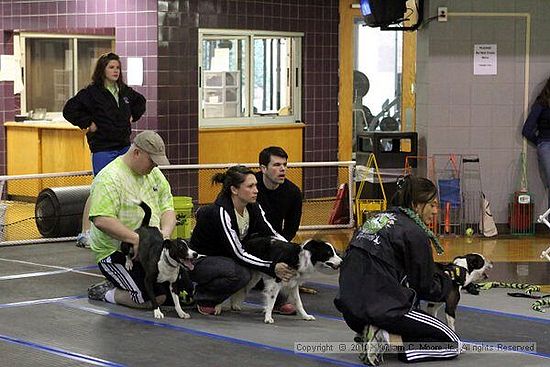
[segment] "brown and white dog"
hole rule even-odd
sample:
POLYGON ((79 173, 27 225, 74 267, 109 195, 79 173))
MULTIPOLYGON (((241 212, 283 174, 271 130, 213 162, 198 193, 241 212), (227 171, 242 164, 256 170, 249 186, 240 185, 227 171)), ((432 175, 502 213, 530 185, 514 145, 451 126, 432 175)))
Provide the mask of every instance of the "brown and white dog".
MULTIPOLYGON (((256 285, 260 278, 264 279, 264 305, 265 311, 264 322, 270 324, 274 322, 272 314, 276 299, 281 290, 289 295, 289 301, 294 303, 298 314, 302 319, 310 321, 316 318, 305 311, 299 292, 299 286, 309 278, 320 267, 335 269, 339 268, 342 260, 336 253, 333 246, 327 242, 310 238, 301 245, 282 241, 269 237, 255 237, 243 245, 248 252, 262 259, 273 261, 274 263, 283 262, 297 271, 297 275, 287 282, 284 282, 258 271, 253 272, 251 281, 246 286, 231 297, 231 310, 241 310, 241 305, 249 291, 256 285)), ((216 306, 216 314, 221 313, 221 304, 216 306)))
MULTIPOLYGON (((452 264, 462 267, 467 270, 465 284, 461 286, 454 284, 452 289, 448 294, 444 303, 438 303, 428 302, 427 307, 427 311, 434 316, 437 316, 438 311, 445 305, 445 313, 448 326, 453 330, 455 330, 455 325, 456 311, 460 298, 460 292, 462 288, 470 289, 474 282, 487 279, 486 271, 492 268, 493 264, 482 255, 477 253, 470 253, 463 256, 454 257, 452 264)), ((443 268, 445 268, 445 264, 435 264, 443 268)))

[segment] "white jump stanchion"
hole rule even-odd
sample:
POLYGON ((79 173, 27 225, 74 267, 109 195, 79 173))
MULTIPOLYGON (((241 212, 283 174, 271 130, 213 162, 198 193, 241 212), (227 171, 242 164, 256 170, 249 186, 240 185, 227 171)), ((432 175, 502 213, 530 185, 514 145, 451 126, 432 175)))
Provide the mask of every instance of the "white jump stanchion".
MULTIPOLYGON (((548 221, 548 217, 550 214, 550 207, 547 211, 538 217, 537 222, 542 223, 544 223, 549 229, 550 227, 550 222, 548 221)), ((550 260, 550 248, 549 246, 546 250, 542 251, 541 256, 539 256, 543 259, 546 258, 549 262, 550 260)))

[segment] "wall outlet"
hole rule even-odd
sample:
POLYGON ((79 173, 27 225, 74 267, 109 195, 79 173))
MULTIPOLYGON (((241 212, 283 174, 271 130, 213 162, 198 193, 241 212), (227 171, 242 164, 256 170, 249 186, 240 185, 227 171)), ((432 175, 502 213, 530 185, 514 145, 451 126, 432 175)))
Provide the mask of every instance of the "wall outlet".
POLYGON ((438 7, 438 18, 437 18, 439 22, 447 22, 448 18, 448 11, 447 7, 438 7))

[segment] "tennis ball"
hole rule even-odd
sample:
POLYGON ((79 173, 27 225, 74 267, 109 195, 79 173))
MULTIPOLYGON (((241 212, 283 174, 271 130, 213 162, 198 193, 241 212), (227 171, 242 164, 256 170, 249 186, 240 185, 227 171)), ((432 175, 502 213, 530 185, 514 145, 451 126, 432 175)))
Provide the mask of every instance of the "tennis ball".
POLYGON ((468 227, 465 232, 466 236, 471 237, 474 233, 473 229, 470 227, 468 227))

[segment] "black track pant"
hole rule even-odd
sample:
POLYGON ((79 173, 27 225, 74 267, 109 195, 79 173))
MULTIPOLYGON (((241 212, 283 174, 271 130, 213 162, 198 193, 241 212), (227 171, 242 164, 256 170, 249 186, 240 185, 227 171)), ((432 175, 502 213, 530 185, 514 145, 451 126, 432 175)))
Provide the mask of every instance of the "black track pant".
POLYGON ((247 268, 239 264, 234 260, 230 258, 217 256, 207 256, 197 260, 194 265, 194 269, 190 274, 191 280, 197 284, 195 288, 194 299, 198 304, 209 306, 214 306, 222 302, 236 292, 248 284, 251 278, 251 273, 247 268))
MULTIPOLYGON (((131 270, 127 270, 125 266, 126 261, 126 257, 121 251, 116 251, 108 257, 102 260, 98 263, 98 267, 105 277, 110 281, 118 288, 129 291, 131 297, 133 301, 139 304, 143 303, 148 300, 145 291, 144 281, 145 277, 145 272, 140 262, 138 261, 133 261, 133 266, 131 270)), ((166 289, 159 284, 157 282, 154 287, 154 291, 155 295, 166 294, 166 289)))
POLYGON ((404 353, 399 353, 398 357, 401 361, 408 362, 418 362, 434 360, 442 360, 455 358, 460 353, 461 343, 457 334, 444 323, 438 319, 420 310, 411 310, 400 319, 385 323, 379 323, 377 326, 384 329, 390 333, 400 335, 403 341, 404 349, 404 353))

